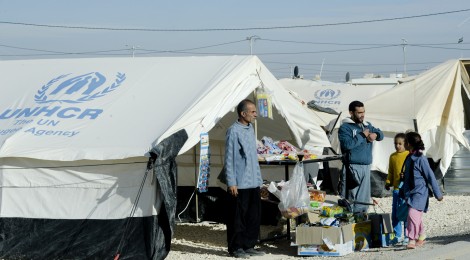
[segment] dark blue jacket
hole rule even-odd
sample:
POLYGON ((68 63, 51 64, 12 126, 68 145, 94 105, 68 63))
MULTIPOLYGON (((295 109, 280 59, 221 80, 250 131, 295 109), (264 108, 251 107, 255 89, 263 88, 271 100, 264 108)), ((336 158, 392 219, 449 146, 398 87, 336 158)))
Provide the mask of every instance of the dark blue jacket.
POLYGON ((338 132, 338 136, 343 156, 343 164, 351 164, 370 165, 372 162, 372 142, 367 141, 366 136, 362 133, 364 128, 368 128, 370 133, 376 133, 377 135, 376 141, 380 141, 383 140, 384 136, 381 130, 372 126, 369 122, 365 122, 362 124, 358 124, 354 122, 351 118, 344 118, 338 132))

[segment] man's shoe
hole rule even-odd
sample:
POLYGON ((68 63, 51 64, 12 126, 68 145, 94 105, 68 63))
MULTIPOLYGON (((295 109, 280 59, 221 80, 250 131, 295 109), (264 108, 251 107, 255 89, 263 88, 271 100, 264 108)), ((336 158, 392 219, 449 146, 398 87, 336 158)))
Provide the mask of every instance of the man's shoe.
POLYGON ((265 255, 265 252, 259 250, 253 249, 255 248, 252 248, 244 250, 245 253, 251 256, 261 256, 265 255))
POLYGON ((246 253, 243 249, 239 248, 241 249, 234 250, 236 251, 230 253, 230 256, 232 256, 236 258, 242 258, 246 259, 249 258, 250 255, 246 253))

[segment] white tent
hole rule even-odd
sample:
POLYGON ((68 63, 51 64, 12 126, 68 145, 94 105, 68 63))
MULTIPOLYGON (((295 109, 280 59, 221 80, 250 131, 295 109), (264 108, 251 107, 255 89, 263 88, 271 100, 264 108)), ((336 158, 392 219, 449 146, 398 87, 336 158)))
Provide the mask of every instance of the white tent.
POLYGON ((331 145, 312 113, 288 94, 256 56, 242 57, 226 57, 134 58, 122 58, 0 61, 0 84, 5 94, 0 96, 0 197, 1 245, 4 257, 38 255, 44 258, 90 257, 110 258, 119 246, 129 255, 136 257, 160 258, 168 249, 168 233, 157 225, 167 215, 171 227, 174 215, 167 202, 174 199, 173 194, 161 194, 162 176, 171 173, 174 155, 189 151, 199 141, 200 132, 210 132, 211 143, 216 144, 225 133, 224 129, 236 119, 230 119, 231 110, 258 87, 270 93, 277 113, 274 120, 285 122, 286 129, 275 127, 279 124, 260 118, 258 128, 261 133, 268 126, 268 133, 287 134, 279 137, 291 140, 301 147, 305 145, 323 147, 331 145), (148 151, 161 151, 162 141, 172 144, 179 142, 168 140, 183 131, 187 141, 165 153, 158 154, 157 166, 165 170, 145 179, 148 151), (160 208, 162 201, 166 207, 163 216, 160 208), (36 230, 35 235, 29 235, 32 229, 36 230), (128 230, 128 236, 121 240, 128 230))
MULTIPOLYGON (((386 135, 384 141, 374 143, 374 160, 372 169, 387 173, 388 169, 388 157, 394 151, 393 138, 397 132, 404 132, 409 129, 414 130, 414 120, 416 120, 417 127, 424 140, 427 156, 436 161, 440 160, 439 169, 444 176, 454 154, 460 149, 459 143, 469 149, 469 145, 463 134, 465 127, 465 113, 468 119, 469 95, 469 77, 468 73, 470 61, 465 59, 451 60, 435 67, 417 76, 412 80, 401 84, 372 98, 364 100, 366 112, 366 121, 370 121, 375 126, 380 128, 386 135)), ((346 108, 341 116, 350 116, 346 108)), ((332 141, 333 146, 338 147, 337 140, 332 141)))

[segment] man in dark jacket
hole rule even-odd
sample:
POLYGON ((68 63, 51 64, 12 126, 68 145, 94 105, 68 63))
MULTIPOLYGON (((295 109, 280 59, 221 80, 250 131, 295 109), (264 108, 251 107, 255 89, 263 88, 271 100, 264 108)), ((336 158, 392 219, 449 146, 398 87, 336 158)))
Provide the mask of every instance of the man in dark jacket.
MULTIPOLYGON (((369 122, 364 121, 365 111, 364 104, 359 101, 352 101, 349 106, 350 117, 343 120, 338 132, 339 140, 343 157, 343 167, 341 175, 340 185, 339 189, 340 195, 355 202, 371 203, 371 194, 370 171, 372 160, 372 146, 374 141, 381 141, 384 136, 381 130, 375 127, 369 122)), ((353 203, 353 212, 367 212, 368 205, 357 203, 353 203)))

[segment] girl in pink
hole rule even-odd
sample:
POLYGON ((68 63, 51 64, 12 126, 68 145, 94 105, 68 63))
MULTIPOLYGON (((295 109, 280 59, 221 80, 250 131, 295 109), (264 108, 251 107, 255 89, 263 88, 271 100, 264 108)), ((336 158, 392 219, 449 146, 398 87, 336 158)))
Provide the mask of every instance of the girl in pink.
POLYGON ((423 153, 425 147, 420 135, 415 132, 410 132, 406 134, 405 143, 405 148, 410 151, 410 155, 405 159, 404 186, 405 198, 409 208, 406 231, 409 241, 407 248, 412 249, 424 245, 426 236, 422 219, 423 213, 427 212, 429 203, 429 189, 427 183, 431 186, 435 197, 438 201, 442 201, 443 196, 427 158, 423 153))

